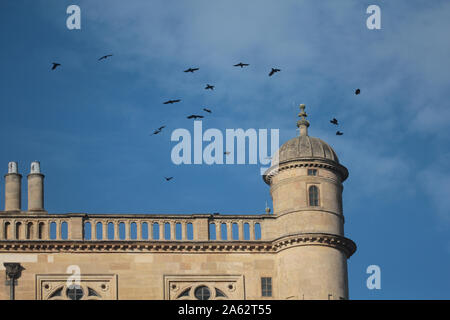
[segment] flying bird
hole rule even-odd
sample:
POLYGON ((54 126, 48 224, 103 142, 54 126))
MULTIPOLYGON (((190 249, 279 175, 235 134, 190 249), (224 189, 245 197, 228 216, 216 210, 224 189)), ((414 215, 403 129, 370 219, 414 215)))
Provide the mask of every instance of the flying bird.
POLYGON ((249 64, 246 64, 241 62, 232 66, 239 67, 243 68, 245 66, 249 66, 249 64))
POLYGON ((164 104, 171 104, 176 103, 182 101, 179 99, 175 99, 177 100, 169 100, 163 103, 164 104))
POLYGON ((209 90, 214 90, 214 86, 212 85, 207 84, 205 88, 205 90, 211 89, 209 90))
POLYGON ((108 59, 106 58, 113 56, 112 54, 107 54, 109 55, 105 55, 101 57, 98 59, 99 61, 104 59, 108 59))
POLYGON ((276 68, 272 68, 269 74, 269 76, 271 76, 277 72, 280 72, 281 70, 276 68))
POLYGON ((331 123, 335 125, 338 125, 338 120, 336 118, 332 118, 334 119, 330 120, 330 124, 331 123))
POLYGON ((213 112, 209 109, 205 108, 203 108, 204 111, 210 113, 211 113, 213 112))
POLYGON ((159 128, 154 130, 153 135, 159 134, 162 130, 162 129, 166 127, 164 126, 163 126, 159 127, 159 128))
POLYGON ((358 95, 359 95, 361 91, 360 90, 359 88, 355 90, 355 94, 358 95))
POLYGON ((51 70, 55 70, 58 66, 61 66, 61 64, 53 62, 52 65, 53 65, 51 69, 51 70))
POLYGON ((343 135, 343 132, 338 131, 337 130, 336 135, 340 136, 343 135))
POLYGON ((232 152, 225 151, 224 154, 227 155, 228 155, 232 152))
POLYGON ((187 119, 191 119, 204 118, 204 116, 198 115, 191 115, 187 117, 187 119))
POLYGON ((169 181, 174 178, 172 177, 164 177, 166 181, 169 181))
POLYGON ((194 72, 200 69, 198 68, 189 68, 186 70, 183 71, 187 73, 188 72, 194 73, 192 72, 194 72))

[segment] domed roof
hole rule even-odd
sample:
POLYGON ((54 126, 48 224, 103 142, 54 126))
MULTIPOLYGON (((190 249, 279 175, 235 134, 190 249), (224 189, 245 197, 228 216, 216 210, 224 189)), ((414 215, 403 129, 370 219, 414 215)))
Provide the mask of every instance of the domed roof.
POLYGON ((300 130, 300 135, 288 141, 281 146, 278 153, 275 154, 272 160, 272 165, 294 160, 311 160, 315 159, 332 161, 339 164, 338 158, 335 152, 329 144, 318 138, 308 136, 308 128, 310 124, 306 119, 307 115, 305 111, 305 105, 301 103, 300 107, 301 111, 298 116, 302 118, 297 121, 297 125, 300 130))
MULTIPOLYGON (((339 163, 337 155, 331 146, 319 138, 308 136, 308 128, 310 124, 306 119, 307 115, 305 111, 305 105, 301 103, 300 107, 301 111, 298 115, 302 118, 297 121, 297 126, 300 130, 300 135, 291 139, 282 145, 277 152, 273 155, 271 167, 266 170, 263 175, 263 179, 267 184, 271 185, 272 177, 278 174, 278 171, 290 168, 289 161, 305 161, 304 166, 318 166, 325 167, 334 171, 340 176, 342 182, 348 178, 348 170, 339 163)), ((298 165, 295 163, 294 167, 298 165)))
POLYGON ((338 157, 335 152, 329 144, 320 139, 315 137, 311 137, 307 135, 300 135, 288 141, 281 146, 277 155, 276 153, 271 164, 287 162, 286 161, 306 159, 323 159, 332 161, 339 163, 338 157))

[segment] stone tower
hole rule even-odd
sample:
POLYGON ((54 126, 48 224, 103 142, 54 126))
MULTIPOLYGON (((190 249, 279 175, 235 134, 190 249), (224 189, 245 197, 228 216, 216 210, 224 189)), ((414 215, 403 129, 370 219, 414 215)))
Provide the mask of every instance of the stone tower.
POLYGON ((336 154, 330 145, 320 139, 308 135, 309 123, 306 119, 305 105, 301 104, 298 124, 300 135, 283 144, 273 158, 272 165, 265 173, 264 180, 269 186, 273 202, 273 213, 276 217, 277 234, 281 237, 291 236, 296 245, 288 247, 278 253, 277 263, 278 281, 279 299, 348 299, 347 260, 357 248, 351 240, 344 237, 344 219, 342 205, 343 183, 348 176, 348 170, 340 164, 336 154))

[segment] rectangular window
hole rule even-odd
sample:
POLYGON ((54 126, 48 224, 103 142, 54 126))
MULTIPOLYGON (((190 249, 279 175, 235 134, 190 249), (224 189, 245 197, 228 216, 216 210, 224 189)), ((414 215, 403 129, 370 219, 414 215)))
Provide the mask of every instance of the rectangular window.
POLYGON ((317 169, 308 169, 308 176, 317 176, 317 169))
POLYGON ((270 277, 262 277, 261 280, 262 296, 265 297, 271 297, 272 295, 272 278, 270 277))

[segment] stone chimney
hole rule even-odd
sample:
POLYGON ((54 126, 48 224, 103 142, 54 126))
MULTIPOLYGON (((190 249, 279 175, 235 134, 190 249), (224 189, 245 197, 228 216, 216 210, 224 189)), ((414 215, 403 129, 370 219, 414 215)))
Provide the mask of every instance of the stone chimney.
POLYGON ((8 162, 8 172, 5 176, 5 211, 21 211, 21 182, 22 176, 18 172, 18 166, 17 162, 8 162))
POLYGON ((44 175, 40 171, 40 164, 37 160, 31 163, 31 167, 30 174, 27 175, 28 181, 28 211, 44 211, 44 185, 43 183, 44 179, 44 175))

